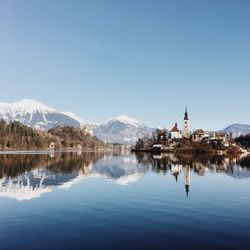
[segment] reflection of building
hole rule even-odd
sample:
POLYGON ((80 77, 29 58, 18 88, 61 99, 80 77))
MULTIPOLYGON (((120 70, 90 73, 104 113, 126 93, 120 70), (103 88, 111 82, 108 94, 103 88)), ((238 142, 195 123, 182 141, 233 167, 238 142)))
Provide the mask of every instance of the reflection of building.
POLYGON ((175 178, 177 183, 178 180, 178 178, 180 171, 180 165, 173 165, 172 170, 171 168, 172 172, 172 174, 175 178))
POLYGON ((56 146, 54 142, 51 142, 49 148, 50 151, 54 151, 56 148, 56 146))
POLYGON ((205 174, 208 170, 208 168, 201 162, 193 162, 193 165, 192 166, 194 170, 194 172, 198 174, 199 175, 205 175, 205 174))
POLYGON ((185 165, 183 166, 184 170, 184 183, 186 191, 186 194, 188 198, 189 189, 190 185, 190 167, 189 165, 185 165))

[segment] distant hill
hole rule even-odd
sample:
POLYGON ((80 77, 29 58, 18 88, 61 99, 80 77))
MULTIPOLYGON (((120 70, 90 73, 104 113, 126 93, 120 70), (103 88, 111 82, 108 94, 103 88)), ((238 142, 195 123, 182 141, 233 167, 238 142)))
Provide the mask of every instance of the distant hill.
POLYGON ((127 116, 122 115, 111 119, 105 123, 98 125, 93 125, 93 130, 95 135, 99 138, 109 143, 119 143, 130 144, 135 143, 135 141, 139 138, 143 137, 146 135, 152 135, 152 129, 146 126, 137 120, 133 118, 131 118, 127 116))
POLYGON ((245 135, 250 133, 250 125, 246 124, 233 124, 229 126, 222 130, 223 132, 228 133, 232 133, 233 137, 237 137, 241 135, 245 135))

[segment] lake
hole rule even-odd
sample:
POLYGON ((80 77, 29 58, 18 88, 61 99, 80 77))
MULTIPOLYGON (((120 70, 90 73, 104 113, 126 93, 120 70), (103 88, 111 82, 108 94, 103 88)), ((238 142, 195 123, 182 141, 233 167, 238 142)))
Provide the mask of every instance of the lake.
POLYGON ((234 159, 200 156, 195 158, 187 156, 134 154, 74 153, 54 154, 8 154, 0 155, 0 249, 179 249, 250 249, 250 158, 234 159))

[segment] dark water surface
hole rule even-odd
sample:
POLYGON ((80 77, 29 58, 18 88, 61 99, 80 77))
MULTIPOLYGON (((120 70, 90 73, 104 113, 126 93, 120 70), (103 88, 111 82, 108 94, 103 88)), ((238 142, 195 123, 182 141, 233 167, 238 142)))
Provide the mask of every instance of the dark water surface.
POLYGON ((209 159, 202 157, 195 159, 186 157, 137 155, 109 155, 89 153, 79 155, 73 154, 37 155, 0 155, 0 249, 131 249, 250 249, 250 159, 246 158, 240 160, 215 158, 209 159))

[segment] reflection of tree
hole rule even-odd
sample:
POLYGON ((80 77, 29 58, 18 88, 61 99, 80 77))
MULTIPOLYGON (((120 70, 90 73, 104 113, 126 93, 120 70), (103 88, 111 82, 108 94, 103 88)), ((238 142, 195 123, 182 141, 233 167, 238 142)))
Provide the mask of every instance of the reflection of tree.
MULTIPOLYGON (((82 173, 88 172, 88 166, 100 160, 106 154, 102 153, 84 153, 79 156, 75 153, 57 153, 52 157, 46 154, 23 154, 9 155, 5 154, 0 156, 0 179, 4 176, 14 177, 37 168, 45 168, 55 173, 69 173, 78 172, 81 170, 82 173)), ((190 155, 161 155, 157 156, 145 153, 139 153, 135 155, 136 159, 139 164, 148 168, 152 168, 153 172, 165 174, 168 172, 172 172, 175 167, 179 165, 182 166, 190 166, 193 172, 199 175, 204 175, 207 170, 215 172, 234 173, 237 165, 250 170, 250 156, 240 159, 234 159, 224 158, 220 156, 214 156, 206 155, 194 157, 190 155)), ((108 155, 116 157, 120 155, 116 153, 111 153, 108 155)))
POLYGON ((152 159, 151 155, 150 155, 146 153, 136 153, 135 155, 138 163, 143 165, 146 166, 152 165, 152 159))
POLYGON ((144 165, 148 165, 151 164, 155 172, 164 174, 171 170, 171 169, 178 164, 184 166, 189 166, 196 173, 200 175, 204 175, 207 170, 212 170, 210 171, 218 172, 233 173, 235 168, 236 164, 240 165, 243 168, 250 168, 250 156, 240 159, 230 158, 226 158, 222 156, 213 155, 207 154, 209 155, 197 155, 197 156, 185 154, 181 155, 171 155, 165 154, 159 155, 155 155, 144 153, 137 153, 136 156, 138 162, 144 165))
POLYGON ((30 154, 4 155, 0 155, 0 179, 4 176, 13 177, 17 176, 22 173, 31 171, 32 169, 41 168, 46 168, 56 173, 69 173, 76 172, 80 170, 84 172, 86 167, 103 157, 103 153, 83 153, 80 157, 75 153, 64 153, 60 154, 55 154, 53 158, 46 154, 30 154))
POLYGON ((250 156, 248 156, 243 158, 242 158, 237 161, 237 164, 242 165, 240 166, 244 166, 250 168, 250 156))

